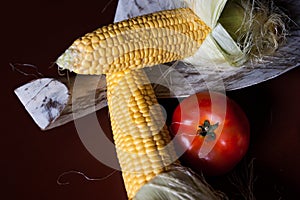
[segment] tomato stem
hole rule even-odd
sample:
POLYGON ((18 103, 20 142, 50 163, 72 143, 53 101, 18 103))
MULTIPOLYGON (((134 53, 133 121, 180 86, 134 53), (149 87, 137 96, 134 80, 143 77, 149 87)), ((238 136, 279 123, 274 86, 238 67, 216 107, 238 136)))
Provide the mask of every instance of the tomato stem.
POLYGON ((200 135, 204 137, 209 137, 210 140, 214 140, 216 137, 215 130, 219 125, 219 123, 217 123, 213 125, 211 125, 209 120, 205 120, 203 124, 198 126, 199 128, 197 132, 197 135, 200 135))

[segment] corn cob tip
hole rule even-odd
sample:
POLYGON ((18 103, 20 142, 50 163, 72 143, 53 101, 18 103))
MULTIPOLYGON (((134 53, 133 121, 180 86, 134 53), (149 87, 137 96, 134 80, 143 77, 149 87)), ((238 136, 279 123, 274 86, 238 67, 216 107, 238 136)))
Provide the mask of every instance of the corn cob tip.
POLYGON ((78 64, 76 63, 80 63, 80 53, 77 49, 69 48, 57 59, 56 63, 59 67, 59 68, 63 69, 67 69, 76 73, 78 73, 78 69, 77 68, 78 64))

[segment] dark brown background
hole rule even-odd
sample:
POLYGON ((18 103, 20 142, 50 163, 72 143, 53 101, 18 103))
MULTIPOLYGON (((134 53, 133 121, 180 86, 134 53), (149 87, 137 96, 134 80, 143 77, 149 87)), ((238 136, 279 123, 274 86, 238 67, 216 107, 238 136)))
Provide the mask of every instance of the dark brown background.
MULTIPOLYGON (((57 70, 49 67, 64 50, 78 37, 99 27, 112 22, 117 4, 117 0, 113 0, 109 5, 109 0, 88 0, 77 2, 68 0, 20 1, 11 0, 6 6, 2 6, 1 17, 1 82, 1 136, 0 195, 0 199, 71 199, 75 200, 88 199, 126 199, 126 194, 124 189, 120 172, 115 173, 104 181, 88 181, 77 175, 69 175, 64 177, 72 184, 65 186, 60 186, 55 182, 61 173, 74 169, 82 172, 91 177, 103 177, 113 171, 95 159, 85 148, 77 135, 74 123, 70 123, 61 127, 45 132, 40 131, 14 94, 13 90, 33 79, 33 76, 25 76, 12 70, 9 63, 28 63, 38 66, 40 72, 47 77, 58 77, 57 70), (107 10, 103 10, 107 6, 107 10)), ((300 69, 295 69, 270 81, 255 86, 226 93, 239 103, 248 115, 251 125, 251 143, 248 158, 255 158, 254 171, 256 178, 254 192, 258 199, 298 199, 293 195, 299 195, 300 180, 300 104, 300 69)), ((110 136, 110 128, 107 116, 107 107, 97 113, 106 132, 110 136)), ((169 118, 178 100, 167 101, 159 100, 167 108, 169 118)), ((212 184, 221 185, 217 182, 223 182, 226 178, 212 179, 212 184)), ((34 70, 22 69, 33 74, 34 70)))

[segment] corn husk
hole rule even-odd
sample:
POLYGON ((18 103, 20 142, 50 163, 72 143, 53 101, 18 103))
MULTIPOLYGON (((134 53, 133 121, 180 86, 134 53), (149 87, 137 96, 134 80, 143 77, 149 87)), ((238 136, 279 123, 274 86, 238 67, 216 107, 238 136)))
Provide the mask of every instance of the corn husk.
POLYGON ((214 189, 205 181, 204 177, 194 172, 188 168, 184 167, 175 167, 160 174, 159 174, 147 183, 139 190, 133 200, 196 200, 202 199, 209 200, 225 200, 229 198, 223 193, 214 189))
MULTIPOLYGON (((289 30, 289 35, 284 34, 285 39, 285 43, 274 50, 274 52, 264 54, 264 52, 256 52, 256 55, 250 55, 249 48, 245 47, 241 48, 241 44, 232 44, 232 50, 231 54, 236 54, 236 61, 230 62, 226 62, 231 58, 226 57, 226 53, 220 51, 219 58, 223 56, 223 59, 212 58, 213 61, 203 59, 202 64, 189 64, 189 60, 179 61, 175 63, 165 64, 150 68, 145 69, 152 83, 156 85, 156 93, 158 97, 184 97, 199 91, 210 89, 219 90, 234 90, 246 87, 260 83, 276 77, 300 65, 300 53, 298 49, 300 38, 300 31, 297 28, 289 30), (241 67, 232 67, 232 65, 238 65, 241 67), (239 46, 238 50, 235 45, 239 46), (250 60, 248 56, 252 57, 250 60), (164 85, 162 87, 157 85, 164 85)), ((134 1, 120 0, 117 10, 115 21, 119 21, 124 19, 157 11, 175 8, 183 5, 181 1, 163 0, 138 0, 134 1)), ((207 42, 211 46, 216 44, 216 38, 225 38, 223 36, 227 34, 233 36, 231 32, 214 31, 207 42)), ((224 29, 224 27, 214 20, 210 22, 203 20, 211 26, 218 29, 224 29)), ((293 8, 300 8, 296 1, 293 1, 297 6, 293 8)), ((208 51, 207 55, 216 55, 208 51)), ((219 5, 220 11, 224 5, 219 5)), ((210 15, 216 15, 218 19, 218 14, 214 13, 210 15)), ((231 37, 233 40, 238 38, 231 37)), ((193 3, 193 0, 188 1, 193 3)), ((229 45, 229 42, 224 43, 229 45)), ((297 15, 293 17, 297 18, 297 15)))

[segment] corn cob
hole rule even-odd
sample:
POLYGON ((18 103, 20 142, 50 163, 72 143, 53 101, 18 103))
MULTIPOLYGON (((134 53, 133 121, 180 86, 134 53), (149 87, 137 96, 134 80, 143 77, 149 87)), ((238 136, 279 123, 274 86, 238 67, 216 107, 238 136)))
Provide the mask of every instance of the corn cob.
POLYGON ((199 48, 201 44, 211 30, 188 7, 155 13, 131 19, 101 28, 76 40, 66 52, 58 58, 57 63, 60 67, 81 74, 106 74, 108 106, 110 111, 112 128, 118 157, 122 170, 123 177, 128 197, 132 199, 140 188, 155 176, 177 164, 175 150, 170 142, 170 138, 161 109, 158 105, 154 92, 146 76, 141 68, 184 58, 193 55, 199 48))
POLYGON ((165 124, 165 120, 151 85, 142 69, 128 70, 107 74, 107 96, 115 144, 118 157, 121 167, 126 189, 129 199, 134 197, 139 188, 158 174, 167 170, 176 159, 176 154, 173 147, 170 143, 171 139, 167 128, 165 124))
POLYGON ((187 8, 182 8, 178 9, 163 11, 144 16, 139 17, 102 27, 76 40, 57 61, 58 65, 62 68, 66 68, 79 74, 103 74, 120 71, 128 69, 142 68, 146 66, 150 66, 182 59, 193 55, 199 48, 203 41, 211 30, 202 20, 197 17, 191 9, 187 8))

